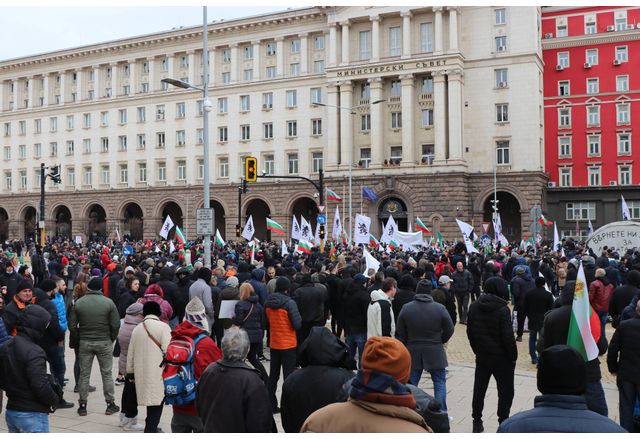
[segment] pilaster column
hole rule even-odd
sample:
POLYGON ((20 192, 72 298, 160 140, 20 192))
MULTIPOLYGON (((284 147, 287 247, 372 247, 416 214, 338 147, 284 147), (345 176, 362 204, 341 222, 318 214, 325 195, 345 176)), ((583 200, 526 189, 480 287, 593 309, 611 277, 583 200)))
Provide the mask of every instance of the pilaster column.
POLYGON ((28 88, 27 94, 28 104, 27 109, 32 109, 33 107, 35 82, 33 77, 32 76, 25 79, 27 80, 28 88))
POLYGON ((329 31, 329 43, 328 47, 329 51, 328 66, 331 67, 335 67, 337 63, 338 42, 337 35, 338 30, 337 25, 334 23, 330 24, 329 31))
POLYGON ((415 97, 414 80, 413 75, 400 75, 401 83, 401 97, 402 119, 402 165, 415 165, 415 148, 414 111, 414 101, 415 97))
POLYGON ((195 85, 196 81, 196 74, 195 51, 192 50, 187 52, 188 62, 188 80, 189 84, 195 85))
POLYGON ((252 41, 253 51, 253 80, 260 80, 261 60, 261 44, 260 40, 255 40, 257 41, 252 41))
MULTIPOLYGON (((341 167, 348 169, 348 166, 353 166, 353 124, 351 111, 345 110, 340 110, 340 115, 341 149, 340 153, 341 157, 341 167)), ((340 107, 349 108, 352 106, 353 85, 351 81, 345 81, 340 83, 340 107)))
POLYGON ((127 61, 129 62, 129 96, 135 96, 137 89, 138 82, 137 73, 137 63, 135 59, 127 61))
POLYGON ((377 16, 370 16, 370 20, 372 24, 372 30, 371 34, 372 38, 372 56, 371 61, 375 62, 379 61, 380 57, 380 31, 379 33, 380 25, 380 20, 381 22, 380 16, 376 15, 377 16))
POLYGON ((19 92, 18 91, 19 84, 17 80, 13 80, 12 82, 13 92, 13 103, 11 107, 11 111, 17 111, 18 107, 19 92))
POLYGON ((118 63, 112 63, 111 65, 110 63, 111 71, 111 81, 112 97, 116 97, 120 94, 119 86, 120 86, 118 78, 118 63))
MULTIPOLYGON (((383 115, 383 103, 370 106, 371 124, 370 133, 371 159, 372 157, 371 167, 377 168, 382 166, 384 156, 383 115)), ((369 79, 370 89, 370 102, 374 102, 382 99, 383 86, 383 82, 381 78, 380 77, 369 79)))
POLYGON ((59 94, 60 92, 60 104, 64 104, 66 101, 66 73, 67 72, 63 71, 59 73, 60 77, 59 94))
POLYGON ((449 14, 449 52, 458 52, 458 29, 457 16, 459 8, 454 6, 447 7, 449 14))
POLYGON ((445 91, 445 77, 443 71, 434 71, 432 75, 434 83, 434 156, 435 154, 434 161, 443 161, 447 158, 446 151, 446 138, 445 91))
POLYGON ((6 89, 6 85, 5 81, 0 81, 0 112, 5 111, 5 105, 6 89))
POLYGON ((103 93, 101 81, 101 70, 99 64, 98 66, 94 66, 92 67, 94 72, 94 86, 93 88, 94 92, 94 96, 93 100, 95 101, 101 97, 103 93))
POLYGON ((284 76, 284 37, 278 37, 275 39, 276 43, 276 75, 279 79, 284 76))
POLYGON ((463 155, 462 134, 462 98, 463 72, 459 68, 448 72, 448 99, 449 159, 462 159, 463 155))
POLYGON ((339 162, 339 133, 338 124, 339 126, 338 113, 339 109, 335 107, 339 106, 338 97, 339 90, 336 83, 329 83, 327 90, 327 102, 328 106, 324 107, 327 113, 327 132, 328 136, 327 159, 327 171, 337 170, 339 162))
POLYGON ((84 77, 83 71, 80 69, 75 72, 76 74, 76 100, 79 102, 85 100, 85 98, 83 94, 84 93, 84 89, 83 85, 84 77))
POLYGON ((214 86, 217 82, 217 73, 216 66, 217 68, 216 59, 216 50, 215 48, 211 48, 210 50, 209 48, 209 86, 214 86))
POLYGON ((174 78, 175 76, 175 67, 174 62, 175 64, 175 58, 173 54, 167 56, 167 77, 170 78, 174 78))
POLYGON ((239 51, 237 42, 230 45, 231 51, 230 79, 231 83, 236 83, 238 79, 239 51))
POLYGON ((402 54, 401 58, 405 59, 410 58, 411 54, 411 19, 412 15, 411 11, 404 11, 401 13, 402 21, 402 30, 403 34, 402 39, 402 54))
POLYGON ((155 57, 151 57, 146 59, 146 61, 148 65, 148 70, 147 77, 148 89, 150 93, 154 92, 155 88, 154 84, 156 75, 155 72, 155 57))
POLYGON ((443 50, 443 46, 442 35, 443 31, 442 18, 442 13, 443 7, 438 6, 432 8, 435 14, 434 27, 434 54, 441 54, 443 50))
POLYGON ((299 35, 300 39, 300 74, 305 76, 308 72, 308 33, 304 33, 299 35))
POLYGON ((49 105, 50 95, 50 74, 46 72, 43 76, 43 106, 47 106, 49 105))
POLYGON ((349 28, 350 24, 348 20, 340 23, 342 30, 342 38, 341 57, 341 61, 340 65, 347 65, 350 61, 350 39, 349 28))

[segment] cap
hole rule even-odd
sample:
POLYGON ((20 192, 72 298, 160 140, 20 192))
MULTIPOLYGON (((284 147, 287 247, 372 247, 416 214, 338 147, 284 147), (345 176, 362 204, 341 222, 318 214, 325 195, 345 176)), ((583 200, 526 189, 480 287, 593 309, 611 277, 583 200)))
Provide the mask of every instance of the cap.
POLYGON ((453 282, 453 281, 449 276, 445 275, 442 276, 441 275, 438 281, 440 286, 441 285, 445 285, 445 284, 453 282))

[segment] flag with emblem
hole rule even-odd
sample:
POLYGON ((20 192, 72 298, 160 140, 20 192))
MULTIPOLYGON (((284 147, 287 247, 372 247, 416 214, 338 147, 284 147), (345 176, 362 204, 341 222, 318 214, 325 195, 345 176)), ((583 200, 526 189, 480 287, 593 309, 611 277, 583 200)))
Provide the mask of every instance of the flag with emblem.
POLYGON ((336 240, 340 239, 342 230, 342 225, 340 217, 339 210, 338 206, 336 206, 336 212, 334 218, 332 230, 332 237, 336 240))
POLYGON ((593 360, 598 357, 598 353, 597 340, 599 340, 601 333, 601 324, 598 316, 590 305, 585 273, 582 263, 580 264, 575 285, 575 289, 571 312, 567 342, 568 345, 576 349, 583 357, 585 362, 593 360))
POLYGON ((300 226, 295 216, 293 216, 292 221, 292 227, 291 238, 297 240, 301 239, 301 231, 300 226))
POLYGON ((342 201, 342 199, 337 193, 332 190, 328 188, 327 187, 326 193, 328 201, 329 200, 340 202, 342 201))
POLYGON ((251 241, 252 238, 255 232, 255 229, 253 223, 252 215, 250 215, 243 230, 242 235, 247 241, 251 241))
POLYGON ((166 240, 170 231, 174 226, 174 224, 172 220, 168 214, 159 233, 159 235, 163 237, 166 240))

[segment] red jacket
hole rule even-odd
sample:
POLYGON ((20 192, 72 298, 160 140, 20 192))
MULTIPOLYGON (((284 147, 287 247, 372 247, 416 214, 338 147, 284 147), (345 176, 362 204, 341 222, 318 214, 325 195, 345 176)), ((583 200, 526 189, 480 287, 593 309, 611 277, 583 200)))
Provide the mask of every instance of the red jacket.
MULTIPOLYGON (((194 356, 194 372, 197 381, 210 363, 214 363, 223 357, 222 353, 211 337, 205 336, 196 344, 194 356)), ((172 338, 178 335, 185 335, 194 339, 198 337, 204 331, 187 321, 184 321, 176 326, 172 332, 172 338)), ((195 401, 185 406, 173 406, 174 413, 179 413, 191 416, 197 416, 195 401)))
POLYGON ((608 310, 614 287, 605 277, 605 282, 598 278, 591 283, 589 289, 589 300, 591 304, 596 311, 607 312, 608 310))

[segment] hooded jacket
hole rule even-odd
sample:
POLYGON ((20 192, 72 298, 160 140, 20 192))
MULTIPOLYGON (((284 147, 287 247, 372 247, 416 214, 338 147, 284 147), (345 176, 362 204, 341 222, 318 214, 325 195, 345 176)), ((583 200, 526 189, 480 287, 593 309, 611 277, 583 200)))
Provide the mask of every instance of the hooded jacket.
POLYGON ((235 307, 235 314, 232 320, 233 324, 238 326, 247 332, 251 344, 262 343, 263 335, 263 330, 265 326, 264 315, 264 309, 259 303, 257 295, 251 295, 245 300, 239 301, 235 307))
POLYGON ((182 313, 184 316, 184 308, 180 309, 176 309, 178 304, 177 298, 178 294, 178 288, 176 283, 174 279, 174 270, 170 267, 163 267, 160 271, 160 279, 157 283, 162 289, 164 294, 163 297, 171 306, 175 315, 182 313))
POLYGON ((516 275, 511 282, 511 293, 513 300, 514 307, 519 310, 522 307, 525 295, 527 292, 535 288, 535 283, 532 278, 530 274, 526 273, 516 275))
POLYGON ((606 276, 601 278, 597 278, 589 285, 589 301, 590 303, 596 311, 607 312, 609 308, 609 304, 614 289, 614 285, 609 280, 606 276))
POLYGON ((162 313, 161 312, 160 320, 168 324, 169 320, 171 320, 173 314, 173 310, 169 302, 164 299, 164 294, 162 288, 154 288, 153 289, 154 285, 152 285, 147 288, 143 297, 136 301, 143 304, 149 301, 157 302, 160 305, 162 313))
MULTIPOLYGON (((265 271, 261 269, 254 269, 251 273, 249 282, 253 287, 255 292, 259 299, 260 304, 264 306, 268 295, 266 283, 262 282, 265 276, 265 271)), ((242 282, 239 276, 237 276, 240 284, 242 282)))
POLYGON ((20 275, 13 269, 12 273, 8 273, 6 272, 0 275, 0 286, 7 286, 7 292, 4 298, 5 303, 9 303, 13 297, 17 292, 17 287, 22 279, 20 275))
POLYGON ((381 290, 376 290, 371 292, 370 296, 371 300, 367 310, 367 338, 375 336, 383 336, 394 337, 396 328, 394 314, 392 306, 391 298, 381 290))
POLYGON ((413 280, 411 275, 403 275, 398 283, 398 288, 395 296, 392 302, 392 307, 396 323, 401 310, 405 304, 409 303, 414 300, 415 294, 415 287, 413 284, 413 280))
POLYGON ((250 266, 244 261, 240 261, 238 264, 238 269, 236 275, 240 284, 246 281, 250 281, 252 278, 250 270, 250 266))
POLYGON ((209 328, 213 328, 213 324, 215 320, 215 313, 213 297, 211 286, 203 279, 197 279, 189 288, 189 300, 193 299, 194 297, 198 297, 203 303, 205 307, 206 314, 209 326, 209 328))
POLYGON ((63 341, 65 337, 65 333, 60 327, 56 305, 52 302, 51 297, 48 296, 46 292, 36 287, 33 291, 36 300, 36 304, 39 305, 47 311, 50 315, 50 324, 46 329, 39 343, 45 350, 50 349, 57 346, 58 342, 63 341))
POLYGON ((467 334, 472 350, 478 359, 500 359, 515 362, 518 354, 512 325, 511 314, 505 299, 492 294, 482 294, 476 301, 472 303, 469 309, 467 324, 467 334))
POLYGON ((346 334, 361 334, 367 332, 367 313, 370 300, 370 296, 367 292, 363 285, 349 278, 349 282, 346 286, 344 295, 342 299, 342 311, 341 315, 344 320, 346 334))
POLYGON ((296 330, 300 329, 302 322, 298 308, 294 300, 287 295, 279 292, 276 292, 268 296, 265 306, 265 311, 270 328, 270 347, 273 349, 283 350, 297 348, 296 330))
POLYGON ((308 278, 307 281, 302 283, 293 293, 293 298, 298 306, 301 317, 303 323, 325 322, 325 307, 328 303, 328 294, 317 288, 308 278))
POLYGON ((184 276, 183 280, 178 276, 177 287, 177 294, 175 300, 174 314, 177 316, 179 321, 182 321, 184 318, 186 305, 187 305, 190 299, 189 294, 189 290, 194 281, 191 280, 189 276, 184 276))
POLYGON ((126 373, 126 368, 128 349, 132 333, 134 329, 143 319, 142 313, 136 314, 131 314, 129 310, 125 315, 124 320, 120 328, 118 335, 118 341, 120 348, 120 355, 118 361, 118 368, 119 374, 124 376, 126 373))

